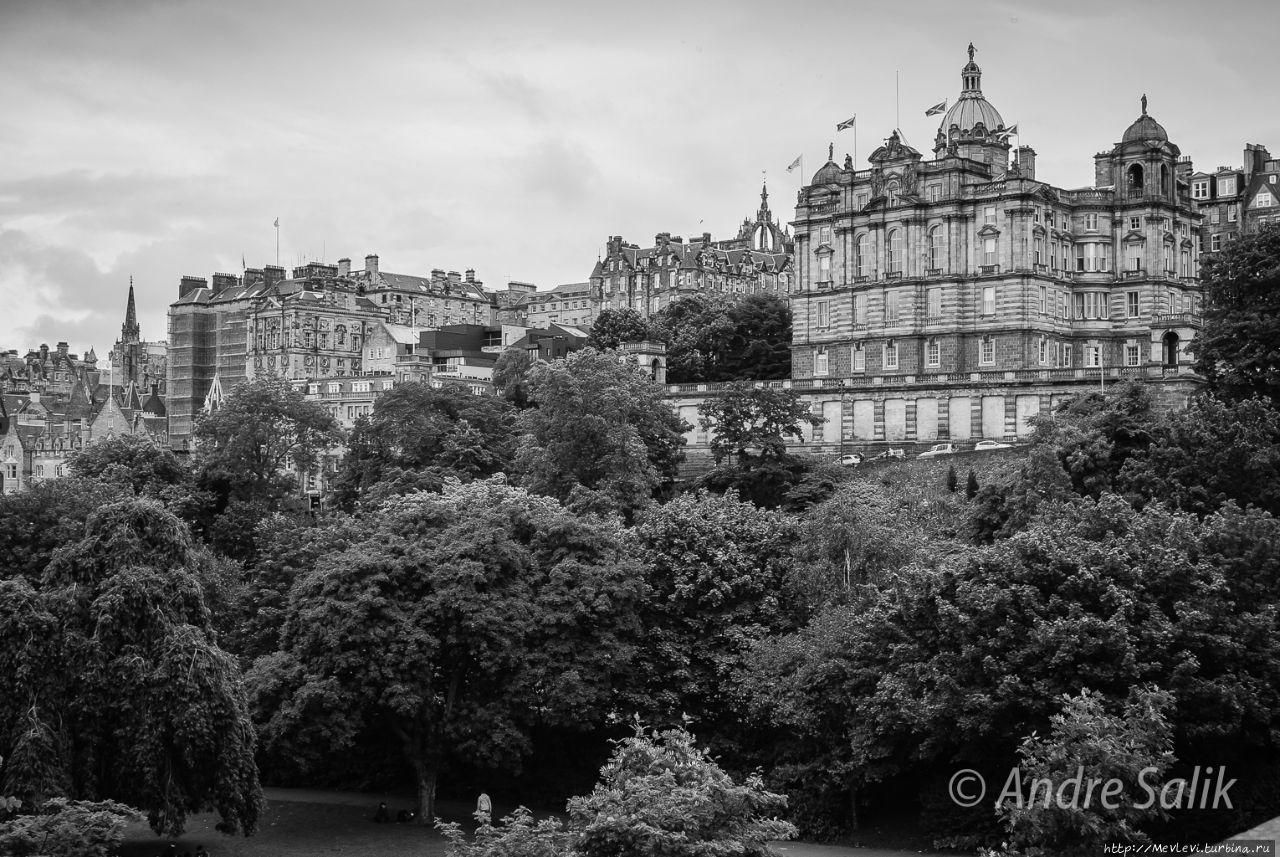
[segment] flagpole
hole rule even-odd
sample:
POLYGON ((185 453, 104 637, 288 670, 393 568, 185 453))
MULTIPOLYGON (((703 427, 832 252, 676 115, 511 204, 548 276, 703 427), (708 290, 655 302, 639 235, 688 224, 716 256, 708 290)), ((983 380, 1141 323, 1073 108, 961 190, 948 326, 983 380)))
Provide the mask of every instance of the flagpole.
POLYGON ((276 266, 279 267, 279 230, 278 217, 274 223, 276 235, 276 266))
POLYGON ((900 128, 900 98, 899 75, 899 71, 895 69, 895 128, 900 128))

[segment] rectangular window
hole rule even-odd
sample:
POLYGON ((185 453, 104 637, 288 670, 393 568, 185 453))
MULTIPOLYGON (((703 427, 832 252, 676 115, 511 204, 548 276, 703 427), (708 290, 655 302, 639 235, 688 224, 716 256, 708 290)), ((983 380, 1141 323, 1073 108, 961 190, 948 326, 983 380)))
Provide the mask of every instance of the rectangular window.
POLYGON ((832 232, 830 226, 821 226, 819 230, 819 239, 820 243, 830 245, 832 240, 832 232))
POLYGON ((865 351, 862 344, 858 343, 853 346, 851 350, 852 363, 853 371, 861 372, 865 370, 865 351))
POLYGON ((1127 344, 1125 351, 1126 366, 1135 367, 1139 365, 1140 353, 1140 347, 1136 344, 1127 344))
POLYGON ((1088 213, 1084 215, 1085 231, 1097 231, 1099 227, 1099 215, 1096 213, 1088 213))
POLYGON ((926 191, 926 197, 928 202, 936 202, 940 201, 941 197, 942 188, 941 184, 935 183, 927 186, 926 191))
POLYGON ((884 349, 884 369, 898 369, 898 348, 896 342, 891 341, 885 344, 884 349))
POLYGON ((816 304, 816 317, 817 315, 816 326, 820 329, 827 329, 830 325, 830 309, 828 301, 818 301, 816 304))
POLYGON ((1218 196, 1229 196, 1236 194, 1236 180, 1234 176, 1225 176, 1218 178, 1217 184, 1218 196))
POLYGON ((1099 346, 1095 345, 1088 345, 1085 350, 1086 360, 1086 367, 1094 368, 1101 365, 1101 350, 1099 346))
POLYGON ((993 286, 985 286, 982 291, 982 312, 983 316, 995 314, 996 296, 996 288, 993 286))
POLYGON ((1238 222, 1238 206, 1236 203, 1232 203, 1227 206, 1227 222, 1238 222))
POLYGON ((866 193, 860 193, 856 195, 855 205, 858 210, 864 209, 867 205, 869 201, 869 195, 866 193))
POLYGON ((1048 342, 1046 337, 1040 336, 1038 342, 1038 362, 1043 365, 1047 363, 1048 359, 1048 342))
POLYGON ((1210 241, 1210 251, 1217 251, 1221 250, 1222 242, 1222 234, 1212 234, 1210 241))
POLYGON ((1192 198, 1198 200, 1209 198, 1209 183, 1208 179, 1192 181, 1191 190, 1191 194, 1192 198))
POLYGON ((984 207, 984 224, 992 225, 996 223, 997 216, 996 212, 997 212, 996 206, 993 205, 984 207))
POLYGON ((980 365, 994 365, 994 357, 995 353, 994 346, 994 340, 991 336, 982 337, 980 349, 980 357, 979 361, 980 365))
POLYGON ((865 324, 867 320, 867 295, 864 293, 853 296, 853 323, 858 324, 865 324))
POLYGON ((814 368, 813 372, 815 377, 824 377, 828 375, 829 371, 829 357, 827 349, 824 347, 815 348, 814 359, 814 368))
POLYGON ((1127 318, 1137 318, 1139 315, 1139 291, 1128 291, 1126 297, 1127 318))
POLYGON ((936 319, 942 316, 942 287, 934 287, 928 289, 927 296, 927 317, 930 319, 936 319))
POLYGON ((996 237, 986 237, 983 241, 983 265, 990 266, 997 264, 998 259, 997 242, 996 237))
POLYGON ((831 279, 831 257, 825 254, 819 257, 819 282, 829 282, 831 279))
POLYGON ((1039 313, 1044 316, 1048 311, 1048 287, 1043 285, 1039 287, 1039 313))
POLYGON ((1034 242, 1034 263, 1038 266, 1045 264, 1044 254, 1045 248, 1045 243, 1043 238, 1037 237, 1034 242))
POLYGON ((926 349, 926 362, 928 367, 940 367, 940 344, 935 340, 929 340, 926 349))
POLYGON ((1064 368, 1069 368, 1071 365, 1071 345, 1068 343, 1062 343, 1059 350, 1060 354, 1060 366, 1064 368))
POLYGON ((885 301, 884 306, 884 318, 886 323, 892 323, 897 322, 899 311, 899 295, 897 289, 886 290, 884 297, 885 301))

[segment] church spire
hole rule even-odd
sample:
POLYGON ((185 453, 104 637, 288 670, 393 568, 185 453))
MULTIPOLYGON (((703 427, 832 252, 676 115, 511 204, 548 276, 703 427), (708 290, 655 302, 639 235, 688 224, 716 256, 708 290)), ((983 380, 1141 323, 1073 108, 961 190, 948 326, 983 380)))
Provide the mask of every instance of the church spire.
POLYGON ((136 342, 140 340, 140 331, 136 316, 136 307, 133 280, 131 275, 125 321, 122 327, 121 342, 136 342))

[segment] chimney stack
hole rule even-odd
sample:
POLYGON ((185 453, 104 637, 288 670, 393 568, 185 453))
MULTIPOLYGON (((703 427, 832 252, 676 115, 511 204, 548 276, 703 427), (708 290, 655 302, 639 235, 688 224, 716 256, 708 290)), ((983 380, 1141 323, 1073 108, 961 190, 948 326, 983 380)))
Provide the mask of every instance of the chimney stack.
POLYGON ((1019 146, 1016 150, 1015 159, 1022 177, 1033 180, 1036 178, 1035 171, 1035 166, 1036 152, 1029 146, 1019 146))
POLYGON ((468 283, 475 283, 475 270, 468 268, 465 272, 465 281, 468 283))
POLYGON ((341 278, 349 277, 350 271, 351 262, 350 258, 345 257, 338 260, 338 267, 337 276, 341 278))
POLYGON ((181 277, 179 289, 179 298, 185 297, 193 291, 207 286, 207 282, 205 278, 186 275, 181 277))
POLYGON ((370 254, 365 256, 365 271, 371 278, 377 275, 379 271, 379 257, 375 254, 370 254))

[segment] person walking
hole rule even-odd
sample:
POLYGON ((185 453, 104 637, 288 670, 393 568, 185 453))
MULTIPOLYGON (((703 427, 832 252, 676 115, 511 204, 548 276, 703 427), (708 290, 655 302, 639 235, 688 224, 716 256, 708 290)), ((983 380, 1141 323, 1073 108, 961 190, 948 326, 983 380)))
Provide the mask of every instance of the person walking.
POLYGON ((492 806, 491 801, 487 793, 482 792, 478 798, 475 816, 482 825, 490 825, 492 816, 492 806))

